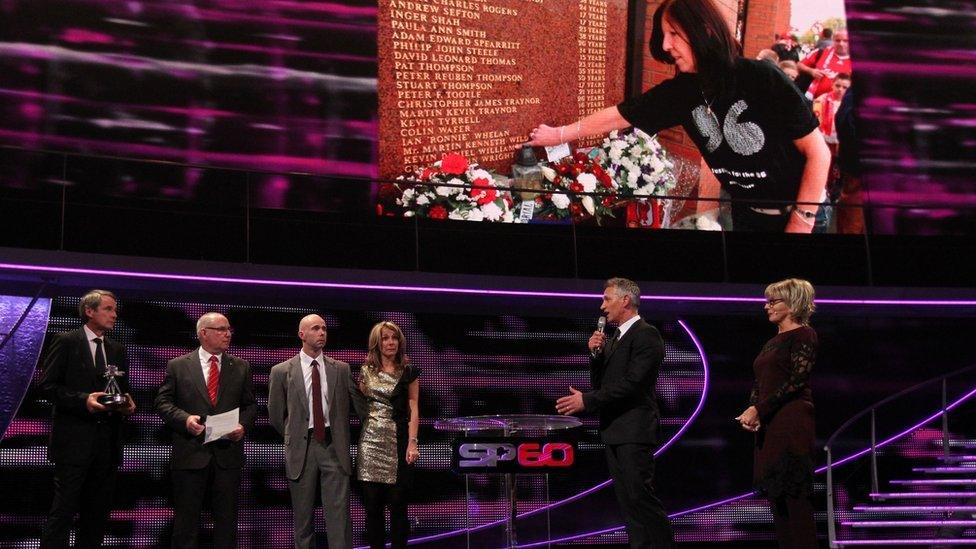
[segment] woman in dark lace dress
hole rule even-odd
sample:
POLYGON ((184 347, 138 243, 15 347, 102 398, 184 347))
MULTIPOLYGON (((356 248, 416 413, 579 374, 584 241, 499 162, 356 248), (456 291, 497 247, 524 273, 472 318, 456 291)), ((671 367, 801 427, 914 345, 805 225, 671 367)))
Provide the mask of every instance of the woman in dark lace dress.
POLYGON ((776 534, 780 547, 794 549, 817 547, 814 511, 810 498, 813 485, 814 409, 809 382, 810 373, 814 364, 818 345, 816 332, 807 324, 814 309, 814 289, 807 280, 788 279, 769 285, 766 289, 766 311, 769 321, 777 325, 778 333, 764 345, 754 363, 755 382, 750 397, 750 406, 737 418, 743 429, 756 433, 754 468, 754 481, 758 489, 768 497, 775 524, 776 534))

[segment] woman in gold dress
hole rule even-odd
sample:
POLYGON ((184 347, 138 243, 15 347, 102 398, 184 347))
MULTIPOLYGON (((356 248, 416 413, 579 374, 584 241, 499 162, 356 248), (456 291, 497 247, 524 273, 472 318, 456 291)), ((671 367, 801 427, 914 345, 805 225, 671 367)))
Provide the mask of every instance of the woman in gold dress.
POLYGON ((368 403, 368 415, 360 434, 357 477, 361 484, 366 515, 366 538, 371 548, 385 548, 384 507, 390 508, 392 548, 406 547, 409 530, 407 514, 407 496, 412 479, 413 465, 419 457, 418 443, 419 413, 419 369, 411 365, 405 353, 406 340, 399 327, 391 322, 379 322, 370 331, 367 356, 361 370, 360 388, 368 403))

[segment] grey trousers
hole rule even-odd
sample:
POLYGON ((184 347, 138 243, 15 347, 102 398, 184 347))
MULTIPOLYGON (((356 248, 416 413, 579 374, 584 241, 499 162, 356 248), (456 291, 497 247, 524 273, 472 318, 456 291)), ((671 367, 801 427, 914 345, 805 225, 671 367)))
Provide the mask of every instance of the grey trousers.
POLYGON ((349 513, 349 494, 350 478, 342 470, 330 439, 323 443, 309 437, 304 470, 298 480, 288 481, 293 509, 294 519, 295 549, 315 549, 314 516, 316 491, 320 490, 329 549, 349 549, 352 545, 352 528, 349 513))

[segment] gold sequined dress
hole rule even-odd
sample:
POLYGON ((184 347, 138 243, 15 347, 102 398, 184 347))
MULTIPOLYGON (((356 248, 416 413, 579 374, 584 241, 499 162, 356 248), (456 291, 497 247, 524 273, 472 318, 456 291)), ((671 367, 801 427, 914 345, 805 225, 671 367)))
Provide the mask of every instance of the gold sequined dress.
POLYGON ((397 433, 397 427, 394 417, 392 398, 401 374, 390 374, 382 371, 363 367, 362 377, 365 388, 365 395, 368 400, 368 417, 360 436, 357 480, 389 484, 396 484, 397 480, 399 457, 397 433))

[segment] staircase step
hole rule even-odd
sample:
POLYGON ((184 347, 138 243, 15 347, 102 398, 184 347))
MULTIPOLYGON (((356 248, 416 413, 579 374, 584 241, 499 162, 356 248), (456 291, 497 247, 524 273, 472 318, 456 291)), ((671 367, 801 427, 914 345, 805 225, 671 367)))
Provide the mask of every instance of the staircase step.
POLYGON ((917 492, 901 492, 879 493, 871 493, 870 497, 877 499, 922 499, 945 498, 976 498, 976 491, 947 491, 943 492, 923 491, 917 492))
POLYGON ((933 486, 937 485, 941 486, 952 485, 976 485, 976 479, 909 479, 907 480, 893 480, 889 481, 890 484, 897 485, 933 486))
POLYGON ((942 539, 936 538, 931 539, 881 539, 859 540, 836 540, 835 544, 839 546, 875 546, 898 545, 934 545, 938 546, 947 545, 976 545, 976 538, 946 538, 942 539))
POLYGON ((913 468, 913 472, 944 474, 965 473, 972 473, 976 474, 976 466, 970 467, 946 466, 936 466, 934 467, 917 467, 913 468))
POLYGON ((976 512, 976 505, 962 505, 940 504, 938 505, 916 505, 896 506, 858 505, 854 506, 854 510, 860 512, 893 512, 897 513, 916 512, 976 512))
MULTIPOLYGON (((951 440, 951 438, 948 442, 949 447, 955 448, 959 448, 976 449, 976 440, 951 440)), ((942 439, 933 439, 933 444, 938 446, 942 445, 942 439)))
POLYGON ((939 461, 952 462, 976 462, 976 455, 954 455, 944 456, 938 456, 939 461))
POLYGON ((859 528, 881 528, 940 527, 976 527, 976 520, 905 520, 901 521, 895 520, 887 520, 885 521, 843 521, 841 525, 859 528))

